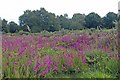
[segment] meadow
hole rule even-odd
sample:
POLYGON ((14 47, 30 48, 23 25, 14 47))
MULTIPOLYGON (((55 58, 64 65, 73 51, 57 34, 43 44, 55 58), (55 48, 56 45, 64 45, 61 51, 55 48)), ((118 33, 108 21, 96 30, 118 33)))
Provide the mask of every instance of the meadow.
POLYGON ((118 34, 117 31, 112 29, 113 30, 81 30, 83 31, 76 30, 70 31, 64 30, 56 32, 49 33, 49 32, 34 33, 28 33, 24 34, 20 33, 14 34, 3 34, 2 37, 2 77, 5 78, 118 78, 120 73, 119 70, 119 66, 118 64, 120 59, 120 55, 118 53, 118 37, 117 39, 118 34))

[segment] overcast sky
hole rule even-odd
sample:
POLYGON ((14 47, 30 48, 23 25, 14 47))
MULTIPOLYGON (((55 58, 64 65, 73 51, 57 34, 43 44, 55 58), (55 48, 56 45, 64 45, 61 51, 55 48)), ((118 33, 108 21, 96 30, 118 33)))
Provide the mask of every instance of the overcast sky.
POLYGON ((94 12, 98 13, 101 17, 105 16, 108 12, 113 12, 118 13, 118 1, 120 1, 120 0, 0 0, 0 17, 3 19, 4 18, 9 21, 16 21, 14 22, 18 23, 18 20, 19 16, 23 14, 23 11, 28 10, 26 9, 32 10, 36 10, 42 8, 40 7, 44 7, 47 11, 57 14, 55 15, 60 15, 66 13, 67 13, 69 17, 73 17, 71 16, 75 13, 89 14, 90 12, 94 12))

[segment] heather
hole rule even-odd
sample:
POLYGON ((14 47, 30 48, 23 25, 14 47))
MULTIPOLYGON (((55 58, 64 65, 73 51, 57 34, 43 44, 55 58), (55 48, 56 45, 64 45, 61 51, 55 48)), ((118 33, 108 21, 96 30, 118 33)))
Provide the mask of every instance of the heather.
POLYGON ((90 30, 81 30, 83 31, 77 30, 73 30, 59 31, 50 33, 48 32, 34 33, 20 34, 22 33, 10 34, 3 34, 2 37, 2 77, 5 78, 60 78, 89 78, 115 78, 119 77, 119 66, 118 64, 120 59, 120 55, 118 53, 118 37, 117 39, 118 34, 116 30, 110 29, 112 30, 94 30, 96 31, 90 30))

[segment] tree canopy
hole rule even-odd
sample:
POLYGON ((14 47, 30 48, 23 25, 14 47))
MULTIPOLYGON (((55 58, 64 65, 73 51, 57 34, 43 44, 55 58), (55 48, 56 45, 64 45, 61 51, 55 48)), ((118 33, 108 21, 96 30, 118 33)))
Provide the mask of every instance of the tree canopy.
POLYGON ((66 13, 63 15, 59 15, 61 16, 56 15, 53 13, 49 12, 44 8, 40 8, 40 10, 32 10, 34 11, 28 10, 24 11, 24 13, 23 14, 19 16, 19 24, 17 24, 13 21, 12 21, 8 23, 8 21, 4 19, 2 21, 2 31, 6 33, 10 32, 11 33, 19 32, 20 30, 27 31, 28 31, 27 25, 28 27, 29 25, 30 31, 34 33, 43 31, 44 30, 51 32, 60 30, 64 28, 65 29, 74 30, 78 29, 78 30, 86 28, 97 28, 97 26, 102 26, 104 28, 111 28, 115 26, 114 21, 118 20, 117 19, 117 14, 113 12, 109 12, 103 17, 102 17, 98 14, 94 12, 92 12, 87 15, 79 13, 74 13, 72 17, 73 18, 69 18, 68 14, 66 13))
POLYGON ((107 28, 110 28, 115 27, 115 24, 113 23, 116 19, 117 21, 117 14, 113 13, 114 12, 111 12, 107 13, 105 17, 101 18, 103 19, 103 26, 107 28))
POLYGON ((89 13, 85 18, 85 22, 86 22, 85 26, 88 28, 98 28, 96 27, 101 25, 101 20, 102 22, 101 18, 97 13, 93 12, 91 13, 89 13))

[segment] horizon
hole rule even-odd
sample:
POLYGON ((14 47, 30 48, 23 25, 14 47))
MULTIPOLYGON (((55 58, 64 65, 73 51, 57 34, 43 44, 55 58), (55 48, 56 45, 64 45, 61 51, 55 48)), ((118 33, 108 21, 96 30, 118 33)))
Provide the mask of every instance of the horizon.
POLYGON ((0 2, 3 3, 0 6, 0 11, 1 9, 0 15, 1 19, 6 19, 8 22, 13 21, 18 24, 19 24, 19 16, 21 16, 24 12, 25 10, 29 10, 33 11, 34 10, 40 10, 41 7, 45 8, 48 12, 55 13, 55 15, 65 15, 63 14, 67 13, 69 18, 71 18, 75 13, 79 13, 87 15, 92 12, 94 12, 101 16, 102 17, 103 17, 109 12, 113 12, 117 14, 118 12, 118 5, 117 7, 119 0, 105 0, 107 1, 93 0, 88 1, 86 0, 73 0, 75 1, 71 0, 62 0, 58 1, 54 0, 35 0, 37 1, 31 0, 24 0, 26 1, 20 0, 15 0, 9 1, 5 0, 0 2), (2 7, 6 5, 5 4, 9 7, 2 7))

